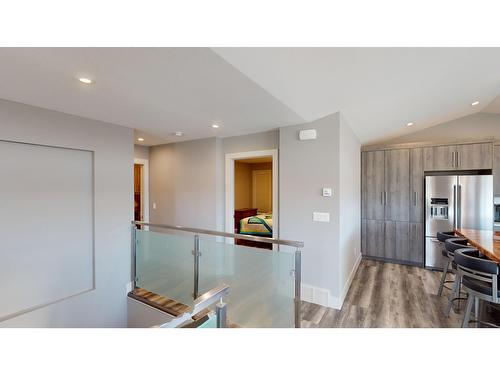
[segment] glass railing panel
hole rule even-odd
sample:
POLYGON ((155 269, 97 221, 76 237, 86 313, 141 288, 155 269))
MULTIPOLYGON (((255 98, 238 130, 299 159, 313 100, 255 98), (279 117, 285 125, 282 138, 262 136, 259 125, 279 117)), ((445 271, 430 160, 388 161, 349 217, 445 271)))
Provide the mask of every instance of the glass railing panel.
POLYGON ((149 291, 182 303, 192 307, 193 304, 193 257, 192 253, 194 241, 192 236, 186 236, 182 235, 143 230, 136 230, 136 274, 137 280, 136 285, 149 291))
POLYGON ((201 253, 200 262, 199 291, 203 293, 223 283, 230 286, 230 292, 228 296, 228 321, 242 327, 294 327, 294 271, 295 262, 294 249, 281 246, 280 251, 275 251, 231 244, 204 237, 200 241, 200 249, 201 253))

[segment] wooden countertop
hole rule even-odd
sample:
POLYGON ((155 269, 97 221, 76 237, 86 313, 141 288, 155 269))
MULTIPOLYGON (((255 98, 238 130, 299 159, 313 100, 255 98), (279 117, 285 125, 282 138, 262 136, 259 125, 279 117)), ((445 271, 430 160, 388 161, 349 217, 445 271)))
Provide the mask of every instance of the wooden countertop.
POLYGON ((484 255, 493 260, 500 263, 500 231, 486 230, 482 230, 468 229, 462 228, 460 229, 455 229, 455 233, 466 238, 473 246, 478 248, 484 255))

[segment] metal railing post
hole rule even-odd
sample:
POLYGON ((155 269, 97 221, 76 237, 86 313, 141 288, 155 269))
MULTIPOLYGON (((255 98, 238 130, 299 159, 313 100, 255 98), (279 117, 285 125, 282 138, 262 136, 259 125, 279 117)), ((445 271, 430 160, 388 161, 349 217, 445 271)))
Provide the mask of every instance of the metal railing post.
POLYGON ((201 254, 200 255, 199 246, 199 236, 197 233, 194 237, 194 249, 192 253, 194 258, 194 280, 193 293, 193 297, 194 299, 198 298, 199 288, 199 258, 201 254))
POLYGON ((131 264, 132 284, 132 290, 136 289, 137 283, 136 268, 136 243, 137 239, 136 230, 136 225, 132 223, 131 230, 131 241, 132 255, 131 264))
POLYGON ((220 302, 216 304, 217 329, 218 328, 227 328, 227 303, 224 303, 221 298, 220 302))
POLYGON ((294 274, 295 278, 295 298, 294 302, 295 314, 295 328, 301 328, 301 251, 297 248, 295 252, 295 270, 294 274))

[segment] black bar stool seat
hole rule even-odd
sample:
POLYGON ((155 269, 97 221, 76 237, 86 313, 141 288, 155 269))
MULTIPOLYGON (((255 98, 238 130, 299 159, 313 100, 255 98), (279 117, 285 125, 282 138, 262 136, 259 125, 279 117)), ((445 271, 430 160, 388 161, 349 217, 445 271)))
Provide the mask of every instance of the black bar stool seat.
POLYGON ((454 233, 456 232, 451 231, 447 231, 445 232, 437 232, 437 238, 440 242, 444 242, 449 239, 457 238, 461 238, 454 233))
MULTIPOLYGON (((492 295, 493 293, 493 289, 491 283, 485 282, 478 280, 473 279, 467 276, 463 276, 462 280, 462 284, 466 287, 477 292, 488 295, 492 295)), ((497 288, 497 297, 500 298, 500 283, 497 288)))
POLYGON ((468 327, 473 304, 476 306, 476 315, 475 319, 478 324, 484 324, 495 327, 499 327, 491 323, 480 321, 480 301, 486 301, 497 305, 500 304, 499 280, 500 268, 500 264, 497 263, 482 256, 480 252, 476 249, 463 249, 455 251, 455 259, 458 275, 461 279, 465 290, 468 294, 467 304, 463 321, 462 327, 468 327))
POLYGON ((441 296, 444 288, 451 289, 444 285, 454 281, 452 280, 446 280, 447 275, 450 271, 450 273, 454 273, 454 269, 452 263, 453 257, 449 255, 444 245, 447 240, 456 239, 463 239, 463 237, 459 237, 452 231, 443 231, 439 232, 438 231, 436 236, 438 240, 443 245, 441 250, 445 263, 437 294, 439 296, 441 296))
POLYGON ((451 269, 448 270, 455 275, 454 283, 452 288, 452 292, 448 299, 448 303, 445 310, 445 315, 448 317, 451 310, 453 306, 453 302, 457 300, 466 300, 466 298, 460 296, 461 279, 457 274, 457 266, 454 260, 455 252, 461 249, 469 249, 478 250, 473 247, 469 246, 467 239, 460 237, 446 239, 444 248, 446 253, 447 261, 447 267, 448 269, 451 263, 451 269))

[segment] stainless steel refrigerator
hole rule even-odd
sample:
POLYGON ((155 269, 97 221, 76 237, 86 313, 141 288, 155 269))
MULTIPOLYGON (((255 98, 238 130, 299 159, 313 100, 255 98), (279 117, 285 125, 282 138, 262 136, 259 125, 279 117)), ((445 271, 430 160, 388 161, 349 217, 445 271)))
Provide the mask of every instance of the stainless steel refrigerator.
POLYGON ((442 269, 444 265, 441 252, 443 245, 437 240, 436 235, 438 231, 451 231, 455 228, 486 229, 493 230, 493 180, 492 175, 434 175, 425 177, 425 267, 436 269, 442 269))

